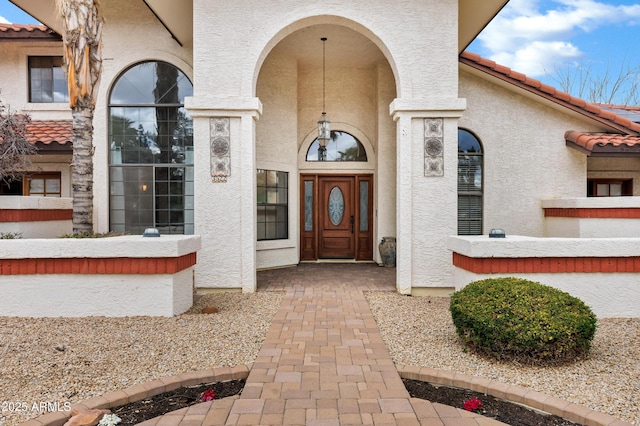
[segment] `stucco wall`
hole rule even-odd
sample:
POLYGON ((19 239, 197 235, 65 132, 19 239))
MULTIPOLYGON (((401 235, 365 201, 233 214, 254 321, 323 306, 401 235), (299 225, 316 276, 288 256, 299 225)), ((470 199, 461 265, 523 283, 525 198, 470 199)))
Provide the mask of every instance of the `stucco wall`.
POLYGON ((22 213, 30 219, 24 221, 25 217, 14 217, 14 221, 10 221, 0 220, 0 234, 7 233, 20 233, 22 238, 56 238, 72 233, 72 223, 71 218, 72 202, 72 198, 42 197, 14 196, 5 196, 0 198, 0 212, 13 214, 18 213, 22 213), (65 215, 61 211, 68 211, 68 219, 59 219, 53 220, 48 214, 52 213, 59 218, 59 215, 65 215), (42 220, 43 216, 47 220, 42 220), (36 211, 32 216, 32 212, 36 211))
POLYGON ((405 76, 399 83, 399 97, 416 98, 449 96, 457 91, 457 0, 429 0, 421 2, 407 2, 389 12, 389 1, 318 3, 289 0, 265 4, 249 0, 229 2, 194 0, 194 58, 195 80, 201 83, 196 90, 195 97, 252 97, 257 77, 256 70, 271 48, 287 35, 296 30, 315 24, 336 24, 346 26, 373 38, 389 58, 412 58, 395 64, 397 74, 405 76), (225 81, 224 87, 212 87, 218 81, 225 81), (426 34, 417 38, 416 34, 426 34))
POLYGON ((486 271, 471 272, 472 268, 456 267, 454 277, 455 289, 459 290, 471 282, 487 278, 514 276, 534 281, 557 288, 579 298, 592 308, 597 317, 640 317, 640 292, 638 291, 640 274, 636 266, 640 245, 640 238, 539 238, 512 235, 505 238, 488 238, 487 236, 453 237, 448 240, 448 247, 452 252, 466 256, 471 260, 485 260, 499 262, 503 259, 514 260, 517 272, 502 273, 486 271), (535 267, 527 268, 525 261, 534 260, 538 266, 550 259, 556 259, 553 268, 543 271, 536 271, 535 267), (625 265, 624 270, 616 270, 616 265, 625 265), (585 268, 577 269, 581 262, 586 262, 585 268), (592 259, 602 259, 606 262, 596 262, 592 259), (566 259, 565 263, 558 260, 566 259), (603 263, 608 267, 602 268, 603 263))
POLYGON ((380 255, 377 249, 377 245, 383 237, 390 236, 396 237, 396 163, 396 127, 389 115, 389 106, 396 95, 395 86, 392 86, 393 74, 388 64, 379 64, 377 68, 378 93, 377 102, 377 115, 378 119, 376 156, 377 164, 374 185, 375 189, 374 196, 375 205, 374 220, 376 232, 374 246, 374 259, 379 263, 381 262, 380 255))
POLYGON ((640 158, 622 158, 591 157, 587 158, 588 176, 589 179, 633 179, 633 196, 640 196, 640 158))
POLYGON ((444 176, 425 176, 424 131, 424 119, 412 119, 413 134, 412 153, 412 244, 413 258, 411 287, 451 287, 450 281, 452 269, 450 255, 445 248, 448 236, 456 234, 457 227, 457 120, 453 118, 444 119, 444 176))
POLYGON ((289 196, 288 201, 288 215, 289 221, 288 238, 284 240, 257 242, 256 267, 261 268, 296 264, 298 260, 298 186, 297 159, 298 137, 297 133, 298 79, 298 68, 296 59, 277 49, 273 50, 261 69, 257 87, 257 96, 261 99, 263 106, 263 113, 256 125, 256 168, 261 169, 283 171, 288 173, 289 196))
POLYGON ((71 170, 70 166, 72 158, 72 155, 36 155, 31 158, 32 166, 30 169, 38 173, 51 172, 60 172, 61 180, 61 197, 71 197, 72 193, 71 170))
POLYGON ((0 291, 3 295, 3 303, 0 310, 0 316, 28 316, 35 317, 58 316, 122 316, 139 315, 172 316, 186 311, 193 304, 193 266, 196 261, 196 253, 201 247, 201 239, 197 236, 164 235, 159 238, 147 238, 139 236, 124 236, 107 238, 65 239, 30 239, 0 240, 0 291))
POLYGON ((640 236, 640 197, 582 197, 584 198, 542 200, 542 206, 547 212, 551 212, 545 219, 545 237, 586 238, 604 238, 633 237, 640 236))
POLYGON ((0 76, 0 99, 14 110, 18 110, 27 113, 35 120, 45 119, 50 120, 63 120, 70 119, 71 115, 68 103, 29 103, 29 89, 28 56, 62 56, 62 43, 38 41, 36 42, 6 42, 0 43, 0 76))
MULTIPOLYGON (((126 0, 112 0, 105 9, 106 24, 103 30, 103 70, 94 117, 94 225, 97 232, 107 232, 109 224, 108 144, 107 138, 108 122, 108 95, 116 77, 128 67, 143 60, 163 60, 173 64, 179 68, 191 79, 193 74, 191 68, 192 46, 181 47, 146 6, 141 2, 133 2, 126 0)), ((29 113, 33 120, 71 120, 71 113, 67 103, 28 103, 28 56, 54 56, 63 54, 61 43, 43 42, 12 42, 0 43, 0 76, 0 98, 13 108, 29 113)), ((46 171, 52 170, 61 171, 63 176, 63 188, 69 188, 68 166, 62 167, 60 165, 54 167, 49 164, 42 167, 46 171)))
MULTIPOLYGON (((626 174, 638 169, 636 160, 615 164, 592 159, 564 145, 565 130, 597 131, 602 130, 573 115, 569 115, 460 69, 457 57, 457 0, 430 0, 404 3, 390 14, 388 0, 366 2, 306 3, 290 0, 266 4, 248 0, 233 2, 194 0, 194 46, 180 46, 143 3, 114 0, 107 7, 104 40, 104 67, 94 120, 94 187, 95 197, 94 220, 97 232, 109 230, 108 127, 108 94, 117 76, 130 66, 144 60, 164 60, 180 68, 194 83, 194 96, 185 102, 194 118, 195 194, 196 233, 202 234, 203 245, 196 270, 196 285, 204 287, 241 287, 250 291, 255 283, 255 268, 297 263, 299 171, 375 173, 374 239, 378 242, 382 236, 397 236, 400 249, 398 276, 403 286, 449 286, 453 270, 445 246, 446 236, 456 234, 457 165, 457 127, 468 129, 478 136, 484 148, 484 232, 499 226, 509 233, 543 236, 544 222, 540 199, 584 196, 588 163, 589 176, 617 167, 626 174), (375 43, 386 60, 368 67, 331 66, 327 70, 327 110, 334 129, 352 132, 371 150, 370 162, 363 165, 307 165, 301 159, 313 137, 320 110, 321 69, 304 65, 277 45, 287 36, 315 25, 345 27, 375 43), (275 242, 255 242, 255 168, 289 171, 289 239, 275 242), (212 182, 210 171, 210 121, 211 117, 230 117, 230 175, 224 183, 212 182), (444 176, 424 177, 424 139, 423 118, 444 118, 444 176)), ((48 43, 19 44, 1 43, 0 50, 10 61, 0 63, 0 73, 18 64, 19 71, 6 95, 13 104, 34 111, 34 118, 70 118, 67 105, 47 105, 51 112, 35 110, 41 106, 26 105, 26 54, 54 54, 60 45, 48 43)))
MULTIPOLYGON (((0 86, 0 100, 13 111, 28 114, 32 120, 71 120, 71 114, 68 103, 29 103, 29 89, 28 56, 51 56, 62 55, 61 43, 43 42, 2 42, 0 46, 0 86)), ((53 171, 61 173, 61 197, 71 197, 70 167, 71 155, 50 155, 42 154, 30 157, 32 164, 28 171, 41 172, 49 172, 53 171)))
MULTIPOLYGON (((321 77, 320 69, 298 66, 294 73, 293 63, 268 64, 279 54, 276 47, 272 57, 267 57, 273 48, 288 35, 312 25, 335 25, 349 28, 369 38, 383 53, 389 62, 388 69, 342 67, 334 66, 327 68, 326 81, 332 90, 327 98, 327 111, 335 129, 360 132, 376 153, 379 133, 384 136, 385 160, 375 160, 367 169, 376 172, 376 166, 382 166, 385 185, 378 188, 376 199, 385 201, 379 210, 384 216, 378 234, 395 235, 394 226, 405 226, 412 232, 412 223, 398 224, 395 218, 395 198, 385 196, 398 185, 393 169, 395 161, 395 126, 389 117, 388 107, 394 97, 403 97, 403 106, 420 105, 421 109, 446 109, 457 100, 457 1, 432 1, 411 4, 387 14, 389 3, 380 0, 366 3, 318 4, 287 1, 263 7, 244 1, 224 4, 195 0, 194 5, 194 96, 186 105, 196 117, 196 211, 197 232, 203 236, 203 247, 199 259, 204 270, 217 278, 208 282, 198 279, 198 286, 227 286, 251 288, 255 266, 272 266, 274 262, 291 263, 297 255, 296 241, 275 243, 257 243, 248 237, 255 228, 255 167, 279 166, 286 171, 291 166, 287 141, 276 141, 276 135, 290 133, 291 120, 296 120, 298 144, 310 143, 318 119, 321 77), (207 122, 211 117, 230 117, 240 133, 231 135, 231 173, 224 184, 210 182, 207 122), (297 79, 296 115, 286 100, 293 101, 291 88, 282 86, 293 82, 294 75, 297 79), (274 71, 278 73, 271 83, 261 80, 274 71), (414 37, 428 29, 428 37, 414 37), (231 213, 240 214, 239 218, 224 217, 231 213), (290 121, 273 120, 273 114, 290 121), (264 94, 279 96, 280 100, 273 100, 264 94), (242 236, 229 241, 228 235, 242 236), (216 247, 208 250, 206 241, 216 247), (250 9, 255 11, 250 16, 244 12, 250 9), (426 56, 414 52, 430 52, 426 56)), ((455 172, 451 169, 447 178, 444 203, 454 212, 455 208, 448 198, 455 197, 455 172)), ((446 220, 432 201, 420 199, 429 212, 428 222, 446 220)), ((424 233, 436 228, 440 243, 454 225, 426 228, 423 222, 415 231, 424 233)), ((290 203, 296 205, 290 226, 297 226, 297 181, 290 188, 290 203)), ((431 253, 422 251, 426 245, 420 240, 415 246, 420 252, 420 259, 432 259, 431 253)), ((457 126, 449 123, 447 139, 454 140, 457 126)), ((332 171, 354 172, 364 170, 343 165, 332 171)), ((455 148, 449 151, 448 164, 455 164, 455 148)), ((408 196, 421 197, 419 187, 408 196)), ((414 170, 418 177, 423 171, 422 164, 414 170)), ((444 264, 446 256, 440 252, 438 262, 444 264)), ((428 269, 435 275, 442 265, 428 269)), ((319 171, 331 172, 327 167, 318 167, 319 171)), ((414 134, 420 139, 423 133, 421 129, 414 134)), ((297 160, 306 147, 301 145, 297 160)), ((431 244, 434 238, 422 237, 431 244)))
POLYGON ((183 313, 191 307, 193 302, 193 291, 192 287, 193 267, 173 274, 142 275, 136 274, 110 275, 72 275, 68 274, 50 275, 26 275, 2 277, 0 285, 4 301, 0 316, 47 317, 69 317, 102 316, 116 317, 144 315, 149 316, 173 316, 183 313))
POLYGON ((459 123, 460 127, 470 130, 480 139, 484 152, 484 212, 483 233, 487 233, 493 228, 503 228, 507 234, 542 236, 544 231, 544 220, 541 199, 586 196, 587 163, 585 155, 565 146, 564 133, 570 129, 579 129, 583 131, 599 131, 585 122, 503 88, 461 70, 460 77, 460 96, 467 99, 467 108, 459 123))

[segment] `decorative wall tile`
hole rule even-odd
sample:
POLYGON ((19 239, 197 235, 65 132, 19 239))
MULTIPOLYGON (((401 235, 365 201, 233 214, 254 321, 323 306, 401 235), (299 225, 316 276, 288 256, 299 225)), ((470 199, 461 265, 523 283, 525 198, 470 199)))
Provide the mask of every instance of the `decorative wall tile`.
POLYGON ((225 178, 230 175, 231 170, 230 163, 230 118, 226 117, 210 118, 210 144, 211 166, 211 176, 215 178, 225 178))
POLYGON ((425 138, 436 137, 443 137, 443 121, 440 117, 435 119, 425 119, 425 138))
POLYGON ((424 119, 424 175, 428 177, 438 177, 444 175, 444 157, 443 118, 430 118, 428 119, 424 119))

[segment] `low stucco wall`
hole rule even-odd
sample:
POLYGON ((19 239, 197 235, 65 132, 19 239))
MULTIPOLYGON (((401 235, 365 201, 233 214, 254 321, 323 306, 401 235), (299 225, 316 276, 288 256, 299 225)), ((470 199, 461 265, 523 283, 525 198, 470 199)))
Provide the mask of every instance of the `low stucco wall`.
POLYGON ((97 316, 119 317, 128 316, 173 316, 184 312, 190 308, 193 302, 192 279, 192 267, 174 274, 142 275, 137 274, 101 275, 50 274, 42 275, 12 276, 0 278, 0 292, 3 296, 3 305, 0 311, 1 316, 42 317, 74 317, 97 316))
POLYGON ((559 199, 542 200, 542 205, 545 215, 544 236, 549 237, 580 238, 606 238, 629 237, 640 237, 640 197, 585 197, 581 198, 559 199))
POLYGON ((453 252, 454 274, 454 284, 457 291, 471 282, 490 277, 500 277, 515 276, 539 282, 559 289, 579 298, 592 308, 597 317, 640 317, 640 238, 539 238, 520 236, 508 236, 504 239, 485 236, 463 237, 449 237, 448 248, 453 252))
POLYGON ((2 196, 0 200, 0 233, 20 233, 22 238, 55 238, 72 233, 72 198, 66 198, 15 196, 2 196))
POLYGON ((196 262, 196 253, 200 248, 200 236, 167 235, 159 238, 147 238, 139 236, 126 236, 109 238, 0 240, 0 293, 4 302, 0 305, 0 316, 58 317, 97 316, 171 316, 179 314, 190 308, 193 302, 193 267, 196 262))

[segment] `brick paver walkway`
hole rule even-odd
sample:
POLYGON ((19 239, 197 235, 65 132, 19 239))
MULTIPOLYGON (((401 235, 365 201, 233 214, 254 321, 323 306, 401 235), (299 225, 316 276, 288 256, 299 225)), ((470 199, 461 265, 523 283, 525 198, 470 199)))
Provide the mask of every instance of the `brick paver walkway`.
POLYGON ((251 369, 241 396, 195 405, 143 423, 147 426, 258 425, 379 425, 502 425, 497 421, 447 406, 413 398, 408 394, 384 344, 363 292, 371 290, 395 291, 395 270, 368 264, 307 264, 292 268, 258 272, 259 292, 284 290, 286 294, 269 330, 260 352, 251 369))

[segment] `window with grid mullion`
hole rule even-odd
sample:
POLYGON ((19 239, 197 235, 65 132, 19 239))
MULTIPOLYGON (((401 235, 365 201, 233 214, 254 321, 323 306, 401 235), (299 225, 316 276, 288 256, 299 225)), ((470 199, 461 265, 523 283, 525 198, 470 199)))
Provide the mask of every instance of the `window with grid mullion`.
POLYGON ((288 173, 279 171, 257 169, 257 240, 267 240, 288 239, 288 173))

